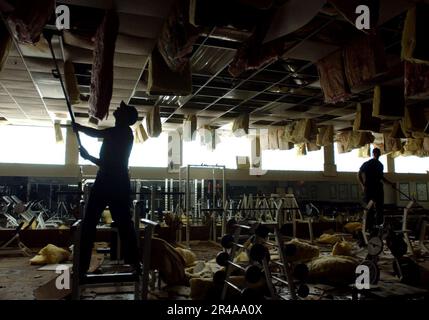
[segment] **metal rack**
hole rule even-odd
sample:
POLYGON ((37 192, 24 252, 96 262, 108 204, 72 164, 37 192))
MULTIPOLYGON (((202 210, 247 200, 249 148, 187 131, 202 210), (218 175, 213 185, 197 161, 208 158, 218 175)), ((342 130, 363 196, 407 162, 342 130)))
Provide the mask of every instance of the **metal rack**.
MULTIPOLYGON (((191 181, 193 171, 200 169, 211 169, 212 173, 212 181, 213 185, 212 190, 212 205, 204 209, 210 211, 212 208, 212 221, 213 219, 212 228, 212 237, 215 242, 217 240, 216 233, 217 219, 216 209, 215 205, 216 199, 216 178, 215 174, 216 170, 221 172, 222 188, 222 233, 225 234, 226 223, 226 219, 224 210, 226 202, 225 166, 215 165, 187 165, 179 169, 179 192, 185 192, 185 194, 183 206, 186 217, 186 244, 189 248, 190 232, 190 224, 198 220, 198 189, 197 180, 194 180, 193 192, 192 190, 191 181), (194 196, 194 203, 192 207, 191 199, 192 193, 194 196)), ((201 179, 201 188, 202 192, 201 196, 201 200, 203 199, 204 179, 201 179)))

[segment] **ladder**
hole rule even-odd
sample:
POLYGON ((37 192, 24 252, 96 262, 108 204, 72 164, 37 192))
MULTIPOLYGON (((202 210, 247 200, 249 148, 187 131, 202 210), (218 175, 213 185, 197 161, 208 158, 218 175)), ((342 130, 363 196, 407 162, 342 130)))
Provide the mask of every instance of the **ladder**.
MULTIPOLYGON (((154 232, 154 228, 158 225, 156 222, 146 219, 140 219, 140 214, 143 208, 143 201, 134 201, 134 222, 136 231, 140 232, 140 223, 145 224, 144 233, 143 260, 143 268, 131 271, 114 273, 90 274, 81 275, 79 272, 80 260, 80 233, 82 220, 79 220, 73 224, 72 229, 74 236, 73 265, 72 288, 72 300, 80 300, 82 290, 87 287, 101 287, 107 284, 116 284, 123 285, 129 283, 134 283, 134 300, 147 300, 150 268, 151 247, 152 237, 154 232)), ((81 203, 81 211, 84 207, 83 201, 81 203)), ((138 235, 137 240, 141 239, 138 235)))

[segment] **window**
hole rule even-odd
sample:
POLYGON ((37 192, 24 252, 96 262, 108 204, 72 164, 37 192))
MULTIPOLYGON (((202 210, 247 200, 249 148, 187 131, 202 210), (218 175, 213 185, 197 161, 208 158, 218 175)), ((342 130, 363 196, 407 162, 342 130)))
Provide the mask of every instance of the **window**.
MULTIPOLYGON (((18 126, 10 125, 0 126, 0 162, 5 163, 19 163, 42 164, 56 164, 61 165, 65 164, 65 143, 56 143, 55 136, 55 132, 53 127, 18 126)), ((66 130, 61 128, 63 139, 66 139, 66 130)))
MULTIPOLYGON (((193 164, 198 165, 202 164, 211 165, 224 165, 229 169, 237 169, 236 156, 246 156, 250 157, 251 147, 251 140, 247 137, 236 137, 225 134, 219 134, 219 140, 214 151, 208 150, 206 146, 201 146, 198 135, 196 141, 189 142, 185 142, 183 148, 183 165, 193 164)), ((297 156, 295 149, 283 151, 277 150, 264 150, 262 153, 262 165, 264 170, 319 171, 323 171, 324 161, 323 150, 307 153, 307 156, 297 156)))
POLYGON ((250 156, 250 140, 246 137, 237 137, 225 135, 217 135, 218 139, 215 150, 211 151, 207 147, 200 144, 200 138, 198 134, 197 135, 196 141, 188 142, 184 142, 183 147, 183 165, 198 165, 202 164, 209 165, 224 165, 229 169, 237 169, 236 158, 238 156, 250 156))
POLYGON ((262 150, 262 168, 265 170, 275 170, 298 171, 324 171, 324 155, 323 148, 320 150, 311 152, 307 152, 307 155, 303 156, 297 156, 297 151, 295 148, 290 150, 262 150))
MULTIPOLYGON (((97 158, 99 157, 99 154, 102 142, 102 139, 95 138, 85 135, 87 134, 79 133, 82 146, 87 150, 89 154, 97 158)), ((84 159, 79 155, 79 164, 82 165, 93 165, 93 163, 89 161, 84 159)))
POLYGON ((155 138, 150 138, 142 144, 134 144, 129 160, 129 166, 138 167, 168 167, 168 134, 163 132, 159 137, 155 138))
POLYGON ((409 156, 405 157, 403 156, 398 156, 400 157, 395 158, 395 172, 398 173, 414 173, 427 174, 429 170, 429 159, 427 158, 422 158, 415 156, 409 156))
MULTIPOLYGON (((138 167, 167 167, 168 161, 168 133, 162 133, 158 138, 150 138, 142 144, 134 144, 131 153, 129 160, 129 166, 138 167)), ((100 139, 90 137, 84 134, 81 134, 81 140, 83 145, 88 151, 92 155, 98 158, 102 142, 102 140, 100 139)), ((84 165, 94 165, 89 161, 84 159, 79 156, 79 164, 84 165)))
MULTIPOLYGON (((370 159, 370 157, 359 157, 359 149, 355 149, 347 153, 342 154, 338 153, 337 143, 335 143, 334 146, 335 157, 335 161, 337 168, 337 172, 358 172, 362 164, 370 159)), ((384 168, 384 172, 387 172, 387 159, 386 155, 382 155, 379 160, 383 164, 384 168)))

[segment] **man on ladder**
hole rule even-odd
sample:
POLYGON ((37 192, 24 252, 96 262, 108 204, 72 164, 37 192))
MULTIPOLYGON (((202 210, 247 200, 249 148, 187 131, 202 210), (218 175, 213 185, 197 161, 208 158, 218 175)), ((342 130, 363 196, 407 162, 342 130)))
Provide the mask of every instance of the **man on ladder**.
MULTIPOLYGON (((383 211, 384 207, 384 197, 383 182, 388 182, 384 177, 383 169, 384 170, 383 164, 379 160, 381 153, 380 149, 374 147, 373 152, 373 158, 365 162, 360 168, 358 175, 358 180, 363 190, 365 203, 369 203, 372 199, 374 203, 375 209, 371 208, 368 213, 366 224, 370 233, 376 228, 374 227, 383 225, 384 219, 384 215, 383 211)), ((366 232, 366 229, 361 231, 366 232)))
POLYGON ((115 123, 114 127, 102 130, 98 130, 73 123, 73 130, 80 131, 92 137, 103 138, 99 159, 90 155, 85 148, 81 147, 80 152, 82 157, 96 164, 99 168, 94 185, 91 190, 82 224, 80 240, 80 263, 79 274, 83 276, 89 268, 93 245, 96 233, 96 226, 104 209, 109 206, 113 219, 118 227, 125 263, 138 267, 138 258, 137 239, 130 211, 130 180, 128 170, 128 162, 133 143, 133 134, 130 126, 137 122, 138 116, 136 109, 121 102, 121 106, 114 111, 115 123))

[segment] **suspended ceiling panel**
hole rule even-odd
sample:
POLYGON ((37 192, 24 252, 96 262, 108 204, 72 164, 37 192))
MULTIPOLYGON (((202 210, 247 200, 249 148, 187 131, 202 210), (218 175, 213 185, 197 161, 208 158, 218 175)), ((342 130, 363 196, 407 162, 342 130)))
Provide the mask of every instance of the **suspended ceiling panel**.
MULTIPOLYGON (((100 123, 101 126, 112 124, 112 113, 122 99, 136 106, 142 118, 158 102, 165 127, 179 127, 186 114, 196 114, 205 123, 215 126, 223 125, 241 113, 250 113, 251 126, 281 125, 292 120, 307 118, 315 119, 319 125, 334 124, 337 129, 350 127, 355 114, 355 103, 371 100, 371 89, 354 96, 350 101, 332 106, 324 103, 315 62, 341 47, 343 41, 357 31, 343 20, 343 16, 334 13, 326 14, 317 9, 309 18, 295 14, 294 20, 305 20, 310 24, 306 31, 288 35, 288 40, 296 44, 280 60, 233 78, 227 69, 242 42, 250 36, 224 27, 204 31, 194 45, 191 59, 192 69, 192 95, 184 97, 151 96, 147 94, 147 61, 155 45, 161 28, 170 11, 172 1, 132 0, 116 1, 120 22, 114 61, 114 87, 109 119, 100 123)), ((12 50, 0 77, 0 83, 8 90, 0 94, 0 117, 28 120, 44 117, 49 121, 67 117, 67 109, 59 81, 52 74, 53 65, 46 42, 43 38, 37 46, 19 45, 26 63, 19 58, 19 52, 12 50), (41 96, 39 110, 34 110, 41 96)), ((90 38, 86 39, 76 33, 65 32, 61 46, 59 38, 54 37, 54 49, 62 69, 62 62, 66 57, 74 63, 80 91, 84 96, 89 94, 93 46, 90 38)), ((392 66, 398 64, 401 37, 405 11, 414 1, 409 0, 389 1, 383 0, 381 10, 381 34, 392 66)), ((68 4, 74 14, 85 16, 89 12, 95 16, 94 21, 85 18, 88 25, 94 27, 105 9, 111 8, 114 1, 94 0, 67 0, 57 2, 68 4)), ((79 122, 86 123, 88 116, 88 103, 83 101, 74 107, 79 122)), ((397 76, 386 81, 401 82, 402 78, 397 76)), ((287 21, 288 28, 293 31, 293 21, 287 21)), ((295 3, 302 5, 300 1, 288 1, 289 7, 295 3)))
POLYGON ((13 47, 4 65, 3 69, 0 73, 0 85, 1 89, 0 106, 0 116, 6 118, 10 124, 31 124, 33 120, 38 124, 48 125, 52 123, 48 112, 44 105, 42 100, 24 61, 17 50, 13 47))
MULTIPOLYGON (((3 102, 9 108, 0 116, 16 120, 21 117, 24 121, 44 117, 50 121, 69 119, 64 95, 59 80, 53 76, 52 72, 54 65, 47 41, 42 36, 40 41, 35 45, 19 44, 19 51, 14 50, 10 53, 10 57, 16 57, 13 62, 10 58, 0 74, 0 78, 8 89, 13 98, 3 102), (26 63, 20 59, 21 53, 26 63), (20 87, 16 82, 22 83, 20 87)), ((171 1, 118 1, 116 5, 120 22, 119 34, 117 38, 114 59, 114 78, 112 98, 108 120, 101 122, 100 126, 111 125, 113 118, 111 114, 121 101, 128 102, 132 96, 157 39, 159 32, 170 9, 171 1)), ((83 95, 88 95, 91 76, 91 69, 94 45, 90 38, 86 38, 75 32, 65 31, 61 40, 58 36, 53 37, 53 48, 62 74, 63 62, 67 58, 75 64, 79 87, 83 95)), ((103 10, 112 7, 113 1, 57 1, 69 6, 72 14, 79 17, 71 19, 79 26, 92 27, 94 32, 103 14, 103 10), (93 15, 95 21, 90 20, 89 12, 93 15), (83 24, 79 19, 85 20, 83 24)), ((86 122, 88 115, 88 103, 83 101, 74 107, 78 121, 86 122)), ((149 110, 138 110, 142 116, 149 110)), ((75 27, 72 31, 80 31, 75 27)))

